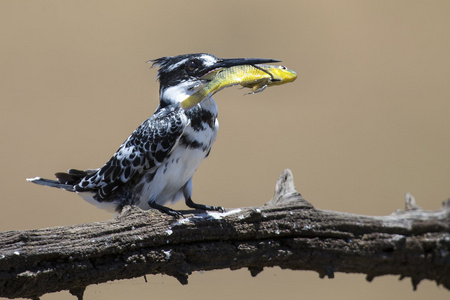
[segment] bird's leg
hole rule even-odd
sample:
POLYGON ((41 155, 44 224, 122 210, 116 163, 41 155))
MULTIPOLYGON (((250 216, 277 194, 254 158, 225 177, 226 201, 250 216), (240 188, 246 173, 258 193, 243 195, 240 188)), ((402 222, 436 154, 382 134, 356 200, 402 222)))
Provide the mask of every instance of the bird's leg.
POLYGON ((158 204, 157 203, 153 201, 149 201, 148 203, 150 207, 158 210, 169 215, 178 217, 182 216, 182 213, 178 211, 172 209, 168 207, 158 204))
POLYGON ((186 205, 191 208, 203 210, 210 210, 214 211, 225 212, 225 210, 223 207, 219 206, 220 207, 206 205, 194 203, 191 198, 192 197, 187 197, 185 201, 186 205))

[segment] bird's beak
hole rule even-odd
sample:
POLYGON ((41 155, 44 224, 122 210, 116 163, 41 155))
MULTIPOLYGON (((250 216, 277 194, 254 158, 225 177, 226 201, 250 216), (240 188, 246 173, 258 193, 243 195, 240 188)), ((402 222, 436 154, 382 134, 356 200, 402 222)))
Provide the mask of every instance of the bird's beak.
POLYGON ((214 64, 209 67, 208 67, 207 71, 211 71, 216 69, 234 67, 232 66, 245 65, 265 64, 269 63, 280 62, 280 60, 271 59, 257 58, 232 58, 230 59, 221 59, 214 64))

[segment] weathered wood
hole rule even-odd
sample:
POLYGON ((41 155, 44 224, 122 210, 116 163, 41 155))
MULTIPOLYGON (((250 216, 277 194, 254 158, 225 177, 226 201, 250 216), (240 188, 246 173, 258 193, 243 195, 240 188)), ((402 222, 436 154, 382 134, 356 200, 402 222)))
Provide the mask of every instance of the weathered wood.
POLYGON ((22 297, 35 299, 46 293, 68 289, 81 300, 85 286, 111 280, 122 279, 160 273, 176 277, 182 284, 186 284, 191 272, 203 270, 248 268, 254 277, 264 268, 276 266, 288 269, 317 271, 321 277, 333 278, 334 272, 363 273, 369 281, 376 276, 392 274, 411 278, 414 289, 422 279, 433 280, 450 290, 450 202, 446 201, 441 210, 432 212, 423 211, 415 205, 413 197, 408 196, 405 211, 399 211, 389 216, 375 217, 336 212, 316 209, 296 192, 290 171, 286 169, 279 179, 273 199, 263 207, 229 209, 224 213, 186 212, 184 218, 178 219, 153 211, 144 211, 129 207, 118 217, 110 221, 34 230, 0 232, 0 296, 12 298, 22 297))

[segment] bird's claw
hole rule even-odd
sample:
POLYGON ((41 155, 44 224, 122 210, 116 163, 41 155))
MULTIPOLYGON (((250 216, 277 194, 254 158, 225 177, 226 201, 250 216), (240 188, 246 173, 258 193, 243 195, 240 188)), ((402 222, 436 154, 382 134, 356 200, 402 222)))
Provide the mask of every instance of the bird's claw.
POLYGON ((216 207, 215 206, 211 207, 214 208, 211 210, 217 211, 221 213, 224 213, 226 211, 224 207, 220 206, 216 207))
POLYGON ((167 212, 166 213, 177 218, 183 218, 184 216, 182 212, 176 210, 172 210, 167 212))
POLYGON ((183 216, 182 212, 175 210, 172 209, 168 207, 161 205, 158 204, 153 201, 151 202, 149 202, 149 206, 154 209, 156 209, 163 213, 179 218, 183 217, 183 216))

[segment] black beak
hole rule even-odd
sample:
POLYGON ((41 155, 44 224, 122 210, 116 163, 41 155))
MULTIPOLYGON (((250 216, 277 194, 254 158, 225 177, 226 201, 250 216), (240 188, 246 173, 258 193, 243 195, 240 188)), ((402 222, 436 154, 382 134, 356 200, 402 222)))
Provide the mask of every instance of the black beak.
POLYGON ((280 61, 280 60, 271 59, 255 58, 234 58, 230 59, 221 59, 216 63, 208 68, 207 71, 210 71, 219 68, 226 68, 234 66, 243 65, 268 64, 267 63, 281 62, 280 61))

